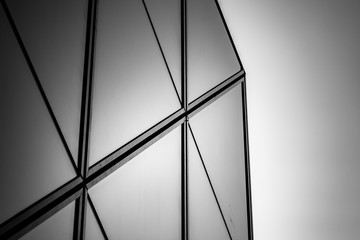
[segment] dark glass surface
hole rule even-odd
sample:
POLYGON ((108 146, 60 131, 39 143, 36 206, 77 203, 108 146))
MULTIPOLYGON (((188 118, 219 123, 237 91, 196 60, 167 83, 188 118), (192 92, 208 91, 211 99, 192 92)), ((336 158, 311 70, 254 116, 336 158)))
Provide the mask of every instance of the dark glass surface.
POLYGON ((163 119, 178 109, 180 105, 173 87, 165 64, 142 2, 130 0, 119 1, 113 0, 99 1, 94 83, 93 106, 91 129, 90 164, 94 164, 101 159, 163 119))
POLYGON ((73 156, 76 162, 78 152, 80 111, 83 74, 85 37, 86 25, 86 17, 87 7, 86 0, 79 0, 75 1, 69 0, 8 0, 7 3, 16 25, 42 85, 73 156))
POLYGON ((157 35, 163 51, 171 73, 173 79, 180 98, 181 98, 181 15, 180 2, 182 1, 176 0, 145 0, 146 5, 147 7, 157 35))
POLYGON ((181 235, 180 230, 181 225, 180 170, 181 163, 180 128, 177 128, 162 138, 93 187, 89 189, 89 193, 93 201, 106 232, 110 239, 148 239, 157 240, 180 239, 181 235))
POLYGON ((0 169, 0 224, 7 219, 65 183, 75 176, 75 171, 60 139, 28 67, 24 57, 1 7, 0 12, 0 106, 1 113, 0 122, 0 150, 1 154, 0 169))
POLYGON ((242 97, 240 84, 238 85, 192 118, 190 119, 190 123, 201 154, 208 172, 216 194, 231 234, 233 239, 248 239, 247 217, 246 196, 245 166, 244 153, 243 118, 242 115, 242 97))
POLYGON ((188 146, 188 176, 189 180, 188 184, 189 228, 189 238, 193 240, 217 240, 221 239, 223 240, 230 239, 220 212, 204 169, 199 155, 192 137, 189 131, 188 146))
POLYGON ((240 66, 220 15, 215 4, 214 0, 192 0, 187 2, 187 31, 188 29, 187 37, 188 41, 187 45, 188 51, 188 90, 189 102, 194 100, 204 93, 217 85, 240 70, 240 66))
POLYGON ((72 202, 39 225, 26 234, 20 239, 25 240, 43 240, 47 239, 56 240, 69 240, 73 239, 74 214, 75 206, 75 202, 72 202))

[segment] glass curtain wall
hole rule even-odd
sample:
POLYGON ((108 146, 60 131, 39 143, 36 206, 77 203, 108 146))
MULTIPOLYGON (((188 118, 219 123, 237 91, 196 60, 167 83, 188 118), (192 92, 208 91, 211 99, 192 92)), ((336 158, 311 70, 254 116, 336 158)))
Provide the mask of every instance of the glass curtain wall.
POLYGON ((0 122, 1 159, 0 164, 0 239, 189 239, 193 240, 210 239, 252 240, 251 200, 249 166, 245 73, 227 28, 217 0, 32 0, 0 0, 0 122))

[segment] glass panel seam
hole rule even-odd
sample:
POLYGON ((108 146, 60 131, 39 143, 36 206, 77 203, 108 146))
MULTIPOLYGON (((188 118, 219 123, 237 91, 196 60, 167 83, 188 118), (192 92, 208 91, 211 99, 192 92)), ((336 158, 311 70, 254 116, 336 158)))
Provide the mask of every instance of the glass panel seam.
POLYGON ((89 202, 90 207, 93 212, 94 215, 99 226, 103 236, 105 240, 108 240, 109 239, 107 235, 104 227, 98 214, 94 204, 93 203, 89 194, 87 194, 87 198, 89 202))
POLYGON ((152 30, 156 39, 157 43, 161 53, 165 64, 168 72, 174 89, 180 104, 182 104, 182 102, 179 94, 176 88, 171 72, 169 67, 165 56, 159 40, 156 32, 155 28, 151 19, 150 12, 149 14, 148 9, 144 0, 142 0, 142 2, 144 6, 148 19, 152 28, 152 30))
POLYGON ((238 62, 240 66, 240 70, 242 70, 244 69, 236 48, 231 35, 227 25, 224 17, 218 2, 218 0, 214 0, 215 3, 220 16, 224 27, 225 27, 226 31, 227 34, 232 46, 234 52, 236 56, 238 62))
POLYGON ((219 212, 220 212, 222 219, 224 223, 229 236, 231 240, 232 240, 232 237, 228 227, 224 216, 219 202, 216 194, 212 183, 206 167, 202 156, 193 132, 191 128, 190 123, 189 124, 189 128, 192 138, 194 142, 201 161, 202 165, 207 177, 207 179, 211 188, 212 192, 217 204, 219 212))

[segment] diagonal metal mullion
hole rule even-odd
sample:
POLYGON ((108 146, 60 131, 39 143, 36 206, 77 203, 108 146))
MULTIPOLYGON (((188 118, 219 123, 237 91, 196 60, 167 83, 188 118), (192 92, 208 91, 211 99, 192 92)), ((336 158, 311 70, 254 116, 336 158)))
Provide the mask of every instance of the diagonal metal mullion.
POLYGON ((6 4, 5 0, 1 0, 1 3, 12 29, 18 43, 24 56, 32 75, 38 89, 47 109, 49 114, 58 134, 67 154, 76 173, 79 174, 79 172, 76 166, 74 159, 66 141, 66 140, 62 132, 59 124, 56 119, 55 115, 52 109, 45 92, 42 86, 35 69, 32 63, 29 55, 22 40, 21 36, 12 17, 9 9, 7 5, 6 4))
POLYGON ((129 160, 127 156, 131 154, 138 149, 142 149, 143 150, 154 142, 151 139, 161 135, 162 136, 171 130, 169 128, 173 129, 178 126, 189 117, 189 118, 197 114, 201 110, 242 82, 244 78, 244 71, 240 71, 224 81, 188 105, 188 111, 179 110, 143 133, 129 142, 90 167, 89 172, 89 179, 87 182, 89 188, 118 168, 124 164, 120 162, 125 162, 129 160), (153 142, 149 145, 149 141, 153 142))
POLYGON ((129 142, 113 152, 89 168, 89 175, 100 175, 104 173, 103 169, 110 165, 115 161, 117 162, 121 161, 122 157, 127 155, 126 154, 134 148, 139 148, 144 145, 146 140, 152 138, 157 135, 163 134, 164 132, 168 132, 166 129, 179 125, 185 120, 186 116, 191 117, 215 100, 224 93, 230 90, 242 81, 244 76, 244 72, 242 71, 229 78, 224 81, 203 95, 199 98, 195 100, 188 105, 188 112, 186 112, 182 109, 179 110, 141 134, 129 142), (97 172, 102 172, 100 174, 97 172))
POLYGON ((216 194, 212 183, 206 167, 201 154, 196 140, 193 132, 191 128, 190 123, 189 124, 189 129, 194 142, 198 153, 200 157, 202 165, 207 177, 209 183, 214 197, 216 201, 217 205, 221 215, 226 228, 230 239, 232 239, 230 232, 228 227, 224 216, 219 202, 216 194))
POLYGON ((88 198, 89 205, 91 208, 93 212, 97 222, 99 226, 103 236, 105 240, 108 240, 109 239, 107 235, 104 227, 97 212, 97 211, 89 194, 87 194, 87 200, 88 198))
POLYGON ((166 58, 163 51, 159 40, 154 26, 150 16, 150 14, 146 5, 145 0, 142 0, 143 4, 145 9, 150 23, 154 34, 159 48, 161 52, 163 59, 167 69, 173 86, 177 96, 180 104, 182 103, 180 96, 178 92, 172 76, 170 69, 166 60, 166 58))
POLYGON ((97 183, 123 165, 128 161, 151 145, 159 139, 181 124, 185 118, 185 112, 181 109, 176 112, 167 118, 157 124, 134 139, 122 147, 118 149, 94 165, 90 167, 89 171, 89 175, 86 181, 87 187, 90 188, 97 183))

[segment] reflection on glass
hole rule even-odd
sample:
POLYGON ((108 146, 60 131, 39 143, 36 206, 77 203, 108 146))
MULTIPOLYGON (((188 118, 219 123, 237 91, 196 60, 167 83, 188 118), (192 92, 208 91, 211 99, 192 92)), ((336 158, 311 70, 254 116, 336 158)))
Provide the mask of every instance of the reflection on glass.
POLYGON ((240 85, 238 85, 205 109, 190 119, 190 123, 201 154, 208 172, 228 226, 233 239, 247 239, 248 235, 247 228, 246 197, 244 151, 242 109, 242 98, 240 85))
POLYGON ((230 239, 227 231, 219 209, 212 191, 204 169, 199 156, 193 139, 189 132, 188 155, 188 173, 189 183, 188 187, 189 205, 189 238, 193 240, 216 240, 223 239, 221 240, 230 239))
POLYGON ((7 1, 10 10, 32 62, 44 89, 51 106, 68 144, 74 159, 77 158, 78 149, 79 125, 82 87, 84 47, 85 43, 87 1, 83 0, 71 1, 73 0, 11 0, 7 1))
POLYGON ((106 232, 110 239, 149 239, 157 240, 180 239, 181 235, 180 230, 181 209, 180 196, 180 167, 181 163, 180 134, 180 129, 177 128, 155 143, 89 190, 90 195, 93 201, 106 232))
POLYGON ((69 240, 73 239, 74 214, 75 206, 75 202, 72 202, 58 212, 54 215, 49 218, 21 238, 23 240, 40 240, 44 239, 59 240, 64 240, 68 239, 69 240))
POLYGON ((26 207, 57 188, 76 175, 64 148, 36 86, 28 67, 2 9, 0 8, 0 107, 1 111, 0 124, 0 150, 1 154, 0 169, 0 188, 1 192, 0 203, 0 224, 4 221, 26 207))
POLYGON ((104 239, 103 235, 100 228, 98 224, 95 216, 90 206, 90 204, 88 201, 87 205, 86 222, 86 226, 85 239, 90 240, 99 240, 104 239))
POLYGON ((94 83, 90 157, 90 164, 93 164, 163 119, 175 111, 180 107, 165 64, 154 35, 144 7, 141 1, 126 0, 122 1, 110 0, 99 2, 94 83))
POLYGON ((175 86, 181 98, 181 21, 181 15, 180 2, 182 1, 176 0, 145 0, 146 4, 157 35, 173 78, 175 86))
POLYGON ((192 0, 187 2, 187 26, 188 32, 187 37, 188 41, 187 45, 188 51, 188 87, 189 103, 201 95, 234 74, 240 70, 240 66, 223 23, 216 6, 214 0, 192 0))

